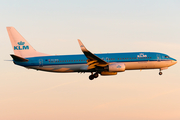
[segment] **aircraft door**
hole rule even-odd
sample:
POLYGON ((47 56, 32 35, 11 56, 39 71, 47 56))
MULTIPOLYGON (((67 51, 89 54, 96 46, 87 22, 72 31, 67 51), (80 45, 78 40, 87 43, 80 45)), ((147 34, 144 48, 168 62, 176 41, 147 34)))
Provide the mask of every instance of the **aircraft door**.
POLYGON ((39 67, 43 67, 43 59, 39 59, 39 67))
POLYGON ((157 61, 161 61, 161 55, 159 54, 157 54, 157 61))

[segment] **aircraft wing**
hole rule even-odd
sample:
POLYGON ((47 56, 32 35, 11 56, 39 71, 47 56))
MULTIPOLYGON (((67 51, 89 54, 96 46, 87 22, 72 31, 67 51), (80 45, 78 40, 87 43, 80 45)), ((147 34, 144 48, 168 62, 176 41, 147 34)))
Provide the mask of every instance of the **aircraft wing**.
POLYGON ((87 63, 89 67, 88 68, 88 69, 92 69, 96 67, 96 66, 103 67, 107 65, 108 65, 108 63, 102 59, 98 57, 86 49, 86 48, 80 40, 78 39, 79 44, 82 51, 88 59, 87 63))

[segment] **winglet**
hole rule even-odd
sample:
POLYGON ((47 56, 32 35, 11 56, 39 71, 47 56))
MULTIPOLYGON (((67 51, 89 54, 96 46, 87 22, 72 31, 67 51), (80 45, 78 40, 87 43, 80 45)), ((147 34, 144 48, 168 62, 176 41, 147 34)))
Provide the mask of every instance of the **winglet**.
POLYGON ((81 49, 83 52, 87 52, 88 51, 79 38, 78 41, 81 49))
MULTIPOLYGON (((95 61, 99 63, 99 64, 103 64, 107 65, 108 63, 95 55, 86 49, 86 48, 80 40, 78 38, 78 41, 82 51, 89 60, 94 62, 95 61)), ((91 63, 92 62, 88 63, 91 64, 91 63)))

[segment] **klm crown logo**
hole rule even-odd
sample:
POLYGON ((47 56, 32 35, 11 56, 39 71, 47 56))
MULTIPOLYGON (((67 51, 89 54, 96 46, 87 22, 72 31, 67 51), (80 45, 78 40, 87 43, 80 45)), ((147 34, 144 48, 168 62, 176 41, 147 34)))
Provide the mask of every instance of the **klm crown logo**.
POLYGON ((118 64, 117 68, 121 68, 120 64, 119 66, 118 64))
POLYGON ((145 53, 139 53, 141 54, 137 55, 137 57, 146 57, 148 56, 143 54, 145 53))
POLYGON ((14 50, 29 50, 29 46, 27 45, 28 46, 23 45, 26 43, 21 41, 17 43, 19 46, 14 46, 14 50))
POLYGON ((21 41, 17 43, 19 44, 17 45, 24 45, 26 43, 21 41))

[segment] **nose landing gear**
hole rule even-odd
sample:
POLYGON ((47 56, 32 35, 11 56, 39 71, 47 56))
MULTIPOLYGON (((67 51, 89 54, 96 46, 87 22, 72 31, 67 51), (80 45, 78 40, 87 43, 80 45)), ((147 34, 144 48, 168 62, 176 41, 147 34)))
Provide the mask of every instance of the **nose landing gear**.
POLYGON ((94 78, 98 78, 99 74, 97 72, 94 74, 93 75, 93 71, 89 77, 90 80, 93 80, 94 78))
POLYGON ((159 75, 163 75, 162 74, 161 70, 163 69, 159 69, 160 71, 159 70, 159 75))

